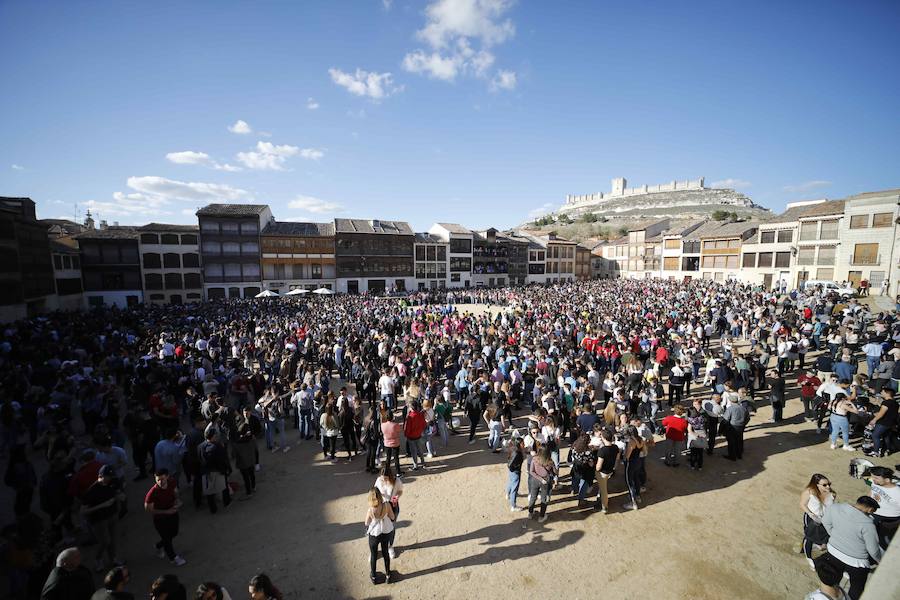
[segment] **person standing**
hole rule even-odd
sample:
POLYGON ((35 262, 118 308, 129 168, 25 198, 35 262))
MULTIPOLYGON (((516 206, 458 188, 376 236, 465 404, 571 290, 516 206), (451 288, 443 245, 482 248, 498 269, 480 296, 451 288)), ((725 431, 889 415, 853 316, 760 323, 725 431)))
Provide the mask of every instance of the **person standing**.
POLYGON ((251 421, 253 417, 249 406, 244 406, 243 411, 243 417, 238 419, 233 435, 231 447, 236 467, 242 476, 245 489, 245 499, 251 498, 255 492, 256 484, 255 466, 258 454, 257 439, 254 433, 251 421))
POLYGON ((211 513, 215 514, 218 509, 216 497, 221 494, 223 501, 223 508, 227 508, 231 502, 230 490, 227 478, 231 471, 231 467, 226 450, 219 440, 219 431, 214 427, 208 426, 205 434, 206 440, 198 448, 198 454, 203 476, 203 492, 206 498, 211 513))
POLYGON ((389 461, 382 466, 381 474, 376 480, 374 486, 381 494, 383 502, 391 504, 394 526, 389 534, 388 546, 388 552, 391 559, 396 557, 394 546, 396 534, 396 522, 399 516, 400 509, 399 500, 403 493, 403 485, 402 480, 391 471, 389 461))
POLYGON ((320 417, 320 426, 322 433, 323 458, 328 460, 328 455, 330 450, 330 461, 336 462, 336 452, 337 438, 340 433, 340 422, 338 417, 334 412, 334 402, 328 401, 320 417))
MULTIPOLYGON (((532 460, 529 469, 529 478, 528 482, 529 492, 528 519, 533 518, 535 505, 540 494, 541 499, 539 523, 543 523, 548 519, 546 512, 549 500, 551 485, 558 475, 558 469, 553 460, 549 446, 544 446, 532 460)), ((527 528, 527 519, 523 525, 527 528)))
POLYGON ((365 447, 366 453, 366 471, 372 473, 377 472, 376 461, 379 447, 382 437, 377 408, 373 405, 370 405, 366 416, 363 423, 362 443, 365 447))
POLYGON ((886 549, 900 525, 900 487, 894 481, 894 471, 888 467, 874 466, 866 470, 863 477, 868 478, 871 486, 870 495, 879 505, 879 509, 875 513, 873 517, 879 537, 879 542, 882 548, 886 549))
POLYGON ((124 590, 130 579, 130 574, 128 568, 124 566, 119 566, 113 568, 105 575, 102 588, 98 590, 91 596, 91 600, 134 600, 134 595, 124 590))
POLYGON ((507 462, 508 472, 508 478, 506 491, 509 502, 510 512, 516 512, 522 509, 517 506, 517 497, 520 485, 522 466, 525 460, 524 447, 524 438, 516 437, 510 446, 509 458, 507 462))
POLYGON ((684 444, 688 427, 684 407, 679 403, 674 405, 673 410, 673 414, 663 418, 662 424, 665 429, 665 435, 667 442, 665 462, 666 465, 676 467, 680 465, 680 457, 684 444))
POLYGON ((160 558, 168 558, 170 562, 176 566, 183 566, 187 561, 176 553, 173 547, 173 541, 179 531, 179 510, 182 504, 176 483, 166 469, 157 469, 155 476, 155 483, 145 496, 144 503, 145 510, 152 516, 154 527, 161 538, 155 545, 157 553, 160 558))
POLYGON ((90 570, 82 564, 81 553, 77 547, 71 547, 63 550, 57 556, 55 564, 43 586, 40 597, 41 600, 89 600, 95 590, 92 576, 90 570))
POLYGON ((601 444, 597 452, 596 475, 596 480, 598 484, 598 495, 595 504, 595 510, 599 509, 603 514, 607 514, 608 508, 608 481, 612 476, 619 454, 619 447, 615 444, 613 432, 608 429, 603 429, 600 434, 601 444))
POLYGON ((722 416, 724 408, 721 405, 721 395, 712 393, 711 398, 703 402, 703 409, 706 415, 706 432, 708 445, 706 451, 708 455, 712 455, 716 444, 716 437, 719 431, 719 422, 722 416))
POLYGON ((703 452, 709 446, 706 437, 706 415, 702 408, 702 402, 698 399, 694 399, 692 408, 688 412, 687 420, 688 422, 688 438, 689 460, 690 467, 695 470, 702 470, 703 466, 703 452))
MULTIPOLYGON (((778 423, 782 421, 785 402, 785 378, 776 370, 770 370, 769 374, 770 398, 772 409, 772 418, 769 423, 778 423)), ((808 401, 804 401, 805 409, 808 401)))
POLYGON ((381 426, 385 455, 384 464, 389 465, 393 455, 395 467, 395 471, 398 475, 401 474, 400 465, 400 440, 403 427, 398 423, 394 421, 394 412, 389 408, 381 414, 383 415, 381 426))
POLYGON ((825 510, 833 503, 836 495, 832 488, 829 478, 824 475, 815 473, 801 493, 800 500, 800 506, 803 512, 803 528, 804 534, 802 542, 803 551, 811 568, 816 569, 812 557, 813 545, 825 545, 828 540, 828 535, 822 523, 825 510))
POLYGON ((895 392, 888 388, 882 388, 880 393, 881 399, 881 404, 874 416, 867 426, 871 431, 873 446, 870 456, 881 456, 883 450, 889 450, 889 448, 884 448, 884 443, 897 423, 898 417, 898 401, 894 398, 895 392))
POLYGON ((380 491, 374 486, 368 494, 368 502, 369 506, 366 514, 365 521, 370 552, 370 578, 373 584, 378 584, 376 568, 378 548, 380 547, 385 566, 387 584, 392 582, 392 573, 390 567, 389 541, 394 528, 393 521, 395 517, 390 502, 385 502, 380 491))
POLYGON ((837 438, 841 434, 843 441, 843 450, 850 451, 856 450, 850 445, 850 427, 848 413, 857 413, 858 409, 854 405, 848 398, 845 393, 841 392, 836 394, 829 404, 831 411, 829 419, 831 427, 830 442, 830 447, 832 450, 836 449, 837 438))
POLYGON ((728 424, 725 428, 725 435, 727 443, 727 453, 725 459, 735 461, 743 458, 743 438, 744 430, 749 420, 749 414, 746 408, 740 403, 731 403, 725 410, 722 417, 723 424, 728 424))
POLYGON ((98 543, 96 554, 96 571, 101 572, 107 567, 122 564, 117 555, 118 513, 119 492, 116 486, 116 480, 113 467, 105 464, 99 471, 97 481, 87 490, 82 498, 81 512, 85 517, 98 543), (104 554, 108 558, 108 562, 104 562, 104 554))
POLYGON ((427 426, 426 419, 421 406, 417 400, 410 402, 411 410, 407 413, 404 425, 404 432, 408 445, 409 453, 413 463, 412 471, 417 471, 420 467, 425 469, 425 455, 421 438, 424 433, 427 426))
POLYGON ((829 536, 827 547, 827 554, 819 558, 829 561, 837 568, 849 575, 850 585, 848 593, 852 600, 858 600, 861 596, 873 562, 877 563, 883 554, 878 542, 878 536, 872 516, 879 508, 879 503, 869 496, 860 496, 854 504, 844 503, 834 503, 825 510, 822 521, 829 536))

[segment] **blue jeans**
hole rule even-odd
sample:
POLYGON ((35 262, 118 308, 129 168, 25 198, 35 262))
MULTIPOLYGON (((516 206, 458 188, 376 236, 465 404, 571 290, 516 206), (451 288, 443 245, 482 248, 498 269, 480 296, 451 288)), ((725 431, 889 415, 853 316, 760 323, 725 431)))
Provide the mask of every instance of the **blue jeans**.
POLYGON ((850 446, 849 435, 850 437, 850 429, 848 417, 835 414, 832 414, 829 421, 831 426, 830 442, 833 446, 836 442, 838 435, 842 436, 844 446, 850 446))
POLYGON ((875 453, 879 454, 881 453, 884 440, 884 436, 889 432, 890 427, 876 423, 872 431, 872 437, 875 453))
POLYGON ((873 374, 877 369, 881 361, 880 357, 874 357, 866 356, 867 369, 867 373, 870 380, 873 374))
POLYGON ((499 450, 501 447, 501 435, 499 429, 491 428, 489 433, 488 444, 491 449, 495 450, 499 450))
POLYGON ((583 477, 581 473, 579 473, 578 469, 573 468, 571 471, 572 487, 572 493, 578 495, 578 500, 581 501, 585 500, 586 495, 593 483, 592 478, 588 477, 583 477))
POLYGON ((421 438, 417 438, 415 439, 407 439, 409 449, 414 468, 418 468, 420 465, 424 467, 424 455, 421 438))
POLYGON ((311 410, 300 410, 300 436, 303 440, 313 436, 314 431, 314 427, 311 410))
POLYGON ((381 396, 381 400, 387 402, 387 405, 392 411, 395 407, 395 394, 386 394, 381 396))
POLYGON ((506 493, 509 500, 510 507, 513 508, 516 506, 516 501, 519 489, 521 478, 520 472, 509 471, 508 481, 506 489, 506 493))

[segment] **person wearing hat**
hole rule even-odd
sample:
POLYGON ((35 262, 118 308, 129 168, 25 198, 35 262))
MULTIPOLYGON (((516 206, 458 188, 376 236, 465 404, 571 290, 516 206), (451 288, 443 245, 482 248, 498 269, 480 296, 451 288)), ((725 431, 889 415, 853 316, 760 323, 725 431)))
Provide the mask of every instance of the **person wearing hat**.
POLYGON ((853 600, 858 600, 861 596, 873 562, 877 563, 881 559, 882 551, 879 545, 876 527, 872 516, 880 507, 879 502, 868 496, 860 496, 854 504, 844 503, 835 503, 826 508, 822 521, 829 535, 826 554, 819 558, 849 575, 850 585, 848 596, 853 600))
POLYGON ((117 540, 118 506, 120 496, 116 483, 115 469, 110 465, 104 465, 99 469, 97 481, 83 494, 81 511, 88 523, 97 541, 96 560, 96 571, 101 572, 110 566, 122 564, 117 555, 117 540), (108 562, 104 562, 104 555, 108 558, 108 562))

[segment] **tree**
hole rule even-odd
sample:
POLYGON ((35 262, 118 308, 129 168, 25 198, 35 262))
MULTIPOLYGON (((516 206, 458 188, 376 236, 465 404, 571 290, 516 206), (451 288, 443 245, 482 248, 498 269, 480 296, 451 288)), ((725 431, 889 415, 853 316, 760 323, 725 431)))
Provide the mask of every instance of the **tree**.
POLYGON ((586 213, 580 216, 579 221, 583 223, 594 223, 600 220, 600 218, 597 214, 593 213, 586 213))
POLYGON ((567 224, 571 224, 573 222, 571 218, 567 214, 563 213, 558 216, 557 221, 559 223, 567 224))

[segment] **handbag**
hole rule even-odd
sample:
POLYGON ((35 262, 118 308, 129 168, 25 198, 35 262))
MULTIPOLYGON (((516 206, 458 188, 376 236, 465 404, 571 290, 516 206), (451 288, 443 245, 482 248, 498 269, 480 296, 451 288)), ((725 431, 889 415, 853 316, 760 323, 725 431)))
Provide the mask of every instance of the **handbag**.
POLYGON ((813 519, 808 519, 805 527, 804 534, 805 538, 809 540, 814 544, 823 545, 827 543, 829 539, 829 535, 823 524, 812 520, 813 519))

